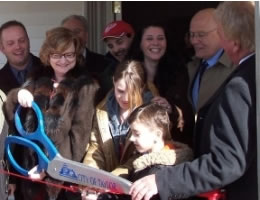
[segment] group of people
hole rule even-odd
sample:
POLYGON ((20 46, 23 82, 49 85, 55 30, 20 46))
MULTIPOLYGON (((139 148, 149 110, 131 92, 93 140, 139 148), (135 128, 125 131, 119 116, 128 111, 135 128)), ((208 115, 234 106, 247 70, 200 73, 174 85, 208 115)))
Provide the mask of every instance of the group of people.
MULTIPOLYGON (((40 50, 39 58, 30 53, 30 42, 25 26, 17 21, 8 21, 0 27, 0 49, 7 59, 7 63, 0 71, 0 88, 7 96, 1 94, 2 113, 1 118, 1 143, 8 133, 17 134, 14 124, 14 113, 18 103, 23 107, 22 114, 25 129, 30 132, 36 129, 35 116, 30 108, 34 100, 39 106, 43 114, 46 133, 63 157, 106 171, 133 181, 128 195, 96 194, 96 199, 120 199, 147 200, 152 198, 159 199, 197 199, 211 191, 219 192, 223 188, 227 200, 257 199, 256 118, 254 8, 253 2, 222 2, 216 9, 210 8, 201 10, 192 17, 189 30, 189 39, 196 55, 186 66, 178 57, 167 50, 167 32, 164 26, 156 21, 145 25, 139 32, 135 32, 131 25, 123 21, 114 21, 106 26, 102 38, 109 50, 108 55, 102 55, 92 52, 87 48, 88 36, 88 24, 83 16, 72 15, 63 20, 60 27, 54 28, 46 32, 46 38, 40 50)), ((90 197, 30 181, 10 176, 8 185, 3 181, 1 185, 1 199, 7 199, 7 191, 15 195, 15 199, 25 200, 70 199, 89 199, 90 197)), ((14 149, 14 155, 19 164, 26 169, 32 169, 38 162, 34 152, 30 149, 17 145, 14 149)), ((58 184, 71 185, 54 179, 45 174, 44 180, 58 184)), ((0 167, 4 168, 3 152, 1 149, 2 162, 0 167)))

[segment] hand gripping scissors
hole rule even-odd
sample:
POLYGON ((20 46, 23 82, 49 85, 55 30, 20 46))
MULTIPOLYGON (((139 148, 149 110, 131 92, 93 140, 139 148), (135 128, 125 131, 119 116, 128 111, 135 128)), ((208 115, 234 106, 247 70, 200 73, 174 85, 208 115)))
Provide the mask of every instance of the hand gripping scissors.
POLYGON ((61 156, 52 142, 48 137, 45 132, 44 127, 44 122, 42 114, 40 109, 36 103, 32 101, 32 108, 36 114, 38 122, 38 126, 35 131, 30 133, 24 130, 19 115, 21 111, 21 106, 18 107, 15 113, 15 124, 18 131, 21 136, 8 136, 5 141, 5 147, 8 159, 14 168, 20 173, 28 177, 28 171, 20 166, 16 161, 13 156, 11 150, 11 144, 17 144, 25 146, 30 148, 34 150, 37 154, 38 160, 37 172, 41 173, 44 169, 49 176, 55 179, 89 187, 96 191, 108 192, 122 194, 128 194, 130 187, 132 183, 125 179, 114 175, 110 173, 103 170, 93 168, 81 163, 77 162, 64 158, 61 156), (41 149, 34 141, 41 143, 47 151, 47 156, 41 149))

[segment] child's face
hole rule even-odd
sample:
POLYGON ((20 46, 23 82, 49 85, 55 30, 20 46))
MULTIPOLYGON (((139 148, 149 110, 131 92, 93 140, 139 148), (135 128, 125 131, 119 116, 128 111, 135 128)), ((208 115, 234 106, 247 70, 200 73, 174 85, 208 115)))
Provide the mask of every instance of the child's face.
POLYGON ((152 152, 155 145, 155 141, 159 139, 159 138, 156 134, 154 129, 153 131, 153 128, 146 126, 148 125, 135 121, 137 122, 133 122, 130 126, 132 133, 132 134, 129 140, 133 142, 138 152, 142 153, 151 152, 152 152))

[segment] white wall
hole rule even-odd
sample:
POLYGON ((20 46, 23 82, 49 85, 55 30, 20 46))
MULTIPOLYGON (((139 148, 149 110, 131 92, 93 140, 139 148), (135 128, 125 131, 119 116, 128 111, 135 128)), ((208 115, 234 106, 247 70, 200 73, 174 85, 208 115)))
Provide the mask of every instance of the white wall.
MULTIPOLYGON (((45 37, 46 31, 54 27, 58 26, 63 18, 69 15, 74 14, 84 15, 84 2, 75 1, 71 2, 67 1, 66 2, 62 1, 58 2, 46 1, 45 2, 41 1, 32 1, 28 2, 0 2, 0 26, 7 21, 12 20, 16 20, 22 22, 25 26, 27 30, 30 39, 31 47, 31 52, 37 56, 38 56, 39 50, 45 37)), ((0 52, 0 69, 6 61, 5 56, 0 52)))

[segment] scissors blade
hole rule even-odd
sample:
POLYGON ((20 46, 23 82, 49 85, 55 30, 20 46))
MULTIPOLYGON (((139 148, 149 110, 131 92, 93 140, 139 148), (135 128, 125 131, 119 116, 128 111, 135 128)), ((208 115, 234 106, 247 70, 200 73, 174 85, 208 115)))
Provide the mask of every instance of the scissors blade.
POLYGON ((108 172, 85 165, 85 164, 66 159, 60 156, 56 156, 48 165, 47 172, 51 177, 59 180, 77 184, 80 185, 87 186, 95 190, 121 194, 128 194, 132 183, 125 179, 114 175, 108 172))

